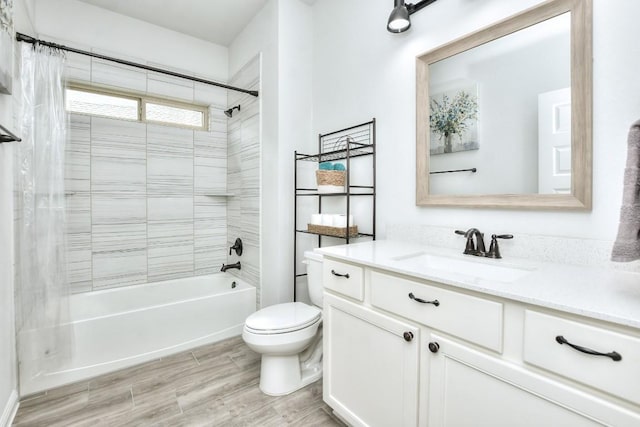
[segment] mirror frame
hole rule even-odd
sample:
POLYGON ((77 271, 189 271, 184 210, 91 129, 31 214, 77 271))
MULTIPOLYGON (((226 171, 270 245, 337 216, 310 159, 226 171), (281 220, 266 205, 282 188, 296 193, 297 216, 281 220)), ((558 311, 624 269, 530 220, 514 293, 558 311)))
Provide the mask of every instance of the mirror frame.
POLYGON ((416 205, 429 206, 441 206, 567 210, 590 210, 592 206, 592 26, 592 0, 550 0, 422 54, 416 57, 416 205), (428 118, 430 114, 429 97, 429 65, 567 12, 571 12, 571 128, 572 171, 571 182, 571 194, 506 194, 484 195, 429 195, 429 161, 430 131, 428 118))

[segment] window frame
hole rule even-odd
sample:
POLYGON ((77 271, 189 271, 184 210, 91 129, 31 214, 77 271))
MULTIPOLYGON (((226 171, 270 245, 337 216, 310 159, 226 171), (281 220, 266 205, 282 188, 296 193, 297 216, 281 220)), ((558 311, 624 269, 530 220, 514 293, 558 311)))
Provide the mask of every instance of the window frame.
POLYGON ((103 87, 98 87, 80 83, 70 82, 65 85, 65 112, 72 114, 77 114, 89 116, 101 117, 132 122, 137 122, 167 126, 193 130, 209 131, 209 106, 153 96, 149 96, 145 94, 141 94, 103 87), (137 119, 131 119, 115 117, 105 115, 70 111, 66 109, 66 90, 72 90, 132 100, 137 101, 137 119), (202 126, 198 126, 161 121, 153 120, 147 120, 145 107, 147 103, 182 109, 202 113, 203 121, 202 126))

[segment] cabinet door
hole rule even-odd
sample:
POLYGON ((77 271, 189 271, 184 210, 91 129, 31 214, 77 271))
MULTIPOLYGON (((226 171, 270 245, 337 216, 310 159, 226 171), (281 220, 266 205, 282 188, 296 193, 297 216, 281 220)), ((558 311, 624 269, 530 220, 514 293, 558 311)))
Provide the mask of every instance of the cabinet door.
POLYGON ((640 425, 640 415, 624 409, 579 390, 554 381, 525 369, 459 344, 432 333, 429 342, 439 344, 438 352, 428 354, 430 367, 429 402, 429 426, 520 426, 596 426, 600 425, 627 426, 640 425))
POLYGON ((372 310, 326 293, 324 299, 324 399, 337 413, 354 426, 417 426, 418 410, 419 358, 419 327, 377 313, 372 310))

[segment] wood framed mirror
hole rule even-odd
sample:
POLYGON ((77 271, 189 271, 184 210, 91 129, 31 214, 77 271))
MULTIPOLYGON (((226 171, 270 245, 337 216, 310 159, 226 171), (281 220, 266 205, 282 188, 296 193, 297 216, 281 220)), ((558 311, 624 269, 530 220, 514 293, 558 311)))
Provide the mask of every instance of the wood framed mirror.
POLYGON ((591 209, 592 199, 592 0, 550 0, 416 57, 416 68, 416 205, 431 206, 583 210, 591 209))

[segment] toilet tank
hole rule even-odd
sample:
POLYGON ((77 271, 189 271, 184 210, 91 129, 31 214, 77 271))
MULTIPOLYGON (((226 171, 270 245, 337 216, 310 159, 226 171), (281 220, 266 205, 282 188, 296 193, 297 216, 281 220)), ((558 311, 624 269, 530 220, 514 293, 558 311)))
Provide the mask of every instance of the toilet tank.
POLYGON ((310 251, 305 251, 304 255, 305 259, 304 261, 307 266, 307 280, 309 296, 312 303, 322 309, 323 301, 322 267, 323 255, 310 251))

